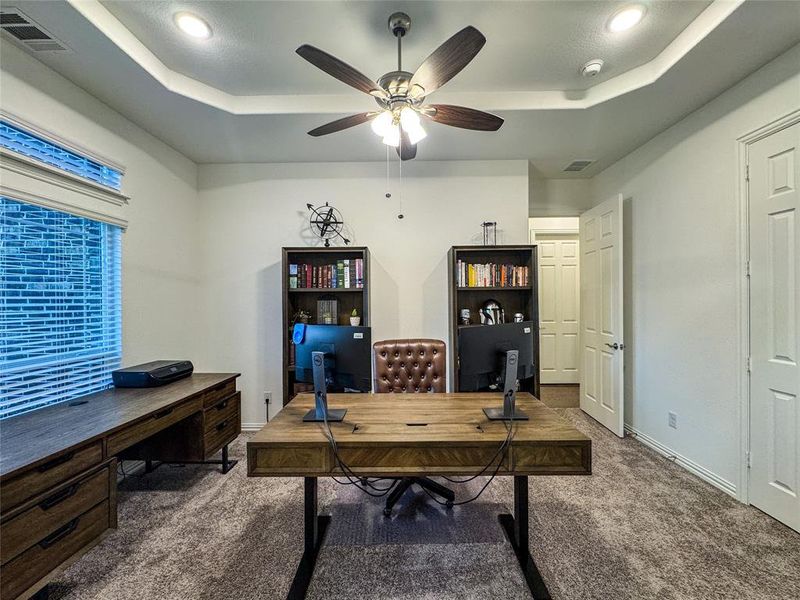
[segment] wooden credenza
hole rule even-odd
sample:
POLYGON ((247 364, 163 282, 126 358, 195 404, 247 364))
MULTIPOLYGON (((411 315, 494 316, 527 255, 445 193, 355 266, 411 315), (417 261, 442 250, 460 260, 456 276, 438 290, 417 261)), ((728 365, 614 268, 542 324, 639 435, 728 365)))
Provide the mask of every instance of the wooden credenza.
POLYGON ((9 600, 27 598, 39 591, 63 569, 99 541, 107 530, 117 526, 116 496, 117 458, 170 462, 221 462, 225 472, 231 463, 227 459, 227 446, 241 431, 240 393, 236 391, 237 374, 196 373, 189 377, 162 387, 139 389, 111 389, 0 421, 0 599, 9 600), (220 449, 223 453, 223 461, 209 461, 220 449))

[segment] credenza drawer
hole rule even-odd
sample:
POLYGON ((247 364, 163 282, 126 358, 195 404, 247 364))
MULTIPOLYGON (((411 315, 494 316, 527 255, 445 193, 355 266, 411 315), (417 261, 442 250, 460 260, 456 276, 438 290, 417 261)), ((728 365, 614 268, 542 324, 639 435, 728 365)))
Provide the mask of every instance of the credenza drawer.
POLYGON ((235 395, 222 399, 210 408, 207 408, 204 412, 204 433, 208 434, 214 431, 219 423, 236 415, 240 410, 240 401, 241 393, 237 392, 235 395))
POLYGON ((0 561, 3 565, 45 538, 76 517, 84 513, 109 496, 110 486, 116 485, 115 476, 117 475, 110 465, 77 481, 60 486, 47 493, 38 503, 19 514, 0 524, 0 537, 3 541, 0 545, 0 561))
POLYGON ((235 439, 241 431, 241 422, 240 413, 237 406, 235 412, 225 419, 219 422, 211 429, 205 433, 204 440, 204 445, 206 457, 208 457, 216 452, 221 448, 235 439))
POLYGON ((229 396, 233 395, 236 391, 236 384, 235 379, 216 386, 208 390, 203 393, 203 406, 208 409, 219 401, 229 396))
POLYGON ((5 600, 12 600, 97 539, 102 533, 110 527, 112 507, 108 499, 78 517, 73 518, 14 559, 2 566, 2 577, 0 577, 0 596, 5 600))
POLYGON ((155 412, 149 417, 131 425, 107 438, 107 452, 109 456, 115 455, 138 442, 143 440, 171 425, 199 411, 201 406, 199 396, 178 405, 155 412))
POLYGON ((101 440, 71 451, 58 455, 39 466, 34 467, 15 477, 3 482, 0 486, 0 508, 4 514, 12 508, 21 504, 25 501, 96 465, 99 465, 103 457, 101 440))

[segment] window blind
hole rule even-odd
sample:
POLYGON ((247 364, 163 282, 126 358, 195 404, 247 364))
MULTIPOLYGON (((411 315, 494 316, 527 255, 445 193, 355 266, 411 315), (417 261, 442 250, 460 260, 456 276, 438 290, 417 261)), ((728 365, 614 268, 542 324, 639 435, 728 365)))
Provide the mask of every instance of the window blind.
POLYGON ((121 351, 121 230, 116 226, 21 202, 0 195, 0 346, 0 419, 104 389, 111 385, 111 371, 119 367, 121 351))
POLYGON ((8 121, 0 119, 0 146, 82 177, 116 190, 121 190, 122 173, 101 163, 62 147, 43 138, 17 127, 8 121))

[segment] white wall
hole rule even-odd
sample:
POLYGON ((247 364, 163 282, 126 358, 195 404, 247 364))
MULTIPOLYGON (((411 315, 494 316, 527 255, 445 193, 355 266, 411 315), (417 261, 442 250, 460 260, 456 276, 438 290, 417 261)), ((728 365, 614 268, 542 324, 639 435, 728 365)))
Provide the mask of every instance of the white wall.
POLYGON ((739 474, 739 412, 738 315, 739 273, 737 262, 738 211, 737 184, 738 178, 737 137, 800 107, 800 45, 780 57, 598 175, 591 182, 595 204, 617 193, 624 194, 625 312, 625 370, 626 422, 638 431, 717 476, 731 489, 741 485, 739 474), (671 410, 678 414, 678 430, 669 428, 667 412, 671 410))
POLYGON ((198 253, 200 246, 198 213, 196 209, 196 165, 12 44, 3 41, 0 51, 0 105, 8 112, 42 128, 118 162, 126 167, 122 191, 132 198, 126 210, 129 226, 123 237, 123 363, 127 365, 160 358, 194 358, 200 331, 196 298, 201 294, 198 253))
POLYGON ((590 180, 585 178, 573 178, 551 179, 544 178, 531 164, 529 170, 529 217, 576 217, 592 207, 592 197, 590 187, 590 180))
MULTIPOLYGON (((262 392, 273 391, 273 413, 281 406, 281 247, 307 245, 315 241, 307 229, 308 213, 305 203, 322 204, 327 200, 341 210, 353 244, 369 246, 371 257, 371 321, 373 339, 421 336, 447 339, 447 251, 452 245, 482 242, 481 222, 488 219, 498 221, 498 243, 525 243, 527 239, 528 182, 526 161, 491 161, 487 162, 416 162, 403 165, 402 202, 403 220, 397 219, 399 190, 395 179, 389 183, 393 199, 386 200, 386 165, 381 163, 200 165, 199 172, 199 194, 205 227, 204 244, 207 290, 205 325, 208 329, 206 368, 242 370, 243 421, 251 424, 265 421, 262 392)), ((392 174, 397 174, 397 162, 392 163, 392 174)))

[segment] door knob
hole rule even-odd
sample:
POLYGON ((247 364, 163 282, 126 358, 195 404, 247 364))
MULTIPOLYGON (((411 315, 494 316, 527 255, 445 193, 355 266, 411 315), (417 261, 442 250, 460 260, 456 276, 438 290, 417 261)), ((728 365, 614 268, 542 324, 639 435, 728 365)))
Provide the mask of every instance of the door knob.
POLYGON ((606 343, 605 345, 615 350, 620 349, 620 345, 616 342, 612 344, 606 343))

